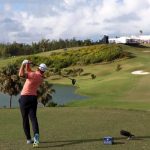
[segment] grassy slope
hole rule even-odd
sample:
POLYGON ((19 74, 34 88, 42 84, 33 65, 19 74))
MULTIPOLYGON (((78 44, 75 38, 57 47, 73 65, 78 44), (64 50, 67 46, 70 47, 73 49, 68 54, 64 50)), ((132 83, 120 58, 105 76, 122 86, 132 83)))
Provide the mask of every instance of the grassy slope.
MULTIPOLYGON (((149 119, 150 113, 141 111, 130 111, 122 110, 104 109, 82 108, 84 109, 76 108, 42 108, 38 109, 38 115, 40 127, 41 139, 40 149, 63 150, 88 150, 86 149, 97 150, 101 149, 104 150, 108 149, 115 150, 125 150, 129 149, 140 150, 145 150, 149 149, 150 145, 150 138, 149 140, 150 131, 146 129, 148 129, 150 125, 150 121, 149 119), (119 132, 121 129, 125 129, 131 131, 138 137, 134 140, 129 141, 122 137, 119 132), (111 146, 109 145, 104 145, 102 140, 104 136, 113 136, 115 139, 115 145, 111 146)), ((19 109, 11 109, 13 110, 5 109, 0 109, 0 134, 1 132, 0 141, 0 150, 28 150, 33 149, 31 145, 26 145, 24 135, 21 124, 21 119, 19 109)))
POLYGON ((8 64, 14 63, 13 62, 14 60, 15 62, 17 58, 20 58, 18 57, 9 57, 11 58, 4 59, 0 59, 0 68, 6 66, 8 64))
POLYGON ((133 48, 126 46, 125 48, 129 51, 133 52, 136 56, 135 58, 127 60, 123 60, 121 61, 103 65, 99 64, 100 65, 92 65, 87 67, 86 70, 93 73, 97 75, 97 78, 94 80, 89 79, 85 80, 80 78, 78 81, 78 83, 80 87, 77 91, 90 96, 89 100, 85 101, 77 101, 70 104, 68 105, 71 106, 90 106, 111 107, 117 108, 136 109, 144 109, 149 110, 150 108, 150 103, 149 99, 150 93, 149 94, 150 89, 150 85, 147 83, 150 83, 150 76, 148 75, 132 75, 131 72, 135 70, 139 70, 141 69, 145 71, 150 71, 150 67, 149 69, 150 63, 149 59, 150 57, 150 53, 146 53, 143 51, 150 51, 150 48, 144 49, 146 48, 133 48), (118 72, 115 71, 117 64, 121 64, 122 68, 122 70, 118 72))

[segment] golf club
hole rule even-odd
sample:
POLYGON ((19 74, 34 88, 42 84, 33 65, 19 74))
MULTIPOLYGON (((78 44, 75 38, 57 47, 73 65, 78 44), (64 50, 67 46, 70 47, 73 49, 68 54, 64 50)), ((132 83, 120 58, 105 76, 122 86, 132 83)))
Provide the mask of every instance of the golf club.
MULTIPOLYGON (((76 79, 74 79, 64 75, 60 75, 63 77, 70 79, 72 81, 72 85, 75 85, 76 83, 76 79)), ((29 63, 35 66, 38 66, 39 68, 39 65, 32 62, 29 63)))

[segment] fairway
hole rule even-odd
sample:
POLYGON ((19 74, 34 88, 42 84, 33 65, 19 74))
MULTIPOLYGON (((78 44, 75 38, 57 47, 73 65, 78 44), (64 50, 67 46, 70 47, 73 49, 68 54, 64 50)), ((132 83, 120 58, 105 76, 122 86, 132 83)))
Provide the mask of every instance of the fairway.
POLYGON ((150 53, 145 53, 145 50, 150 51, 150 47, 144 48, 140 48, 128 46, 124 46, 125 50, 132 53, 135 57, 131 59, 127 59, 115 61, 108 64, 96 64, 90 65, 83 67, 86 72, 92 73, 96 75, 96 79, 92 80, 89 76, 78 77, 77 79, 79 88, 78 87, 77 92, 82 94, 84 95, 88 95, 89 97, 90 98, 85 101, 75 101, 67 105, 70 106, 90 106, 106 108, 119 108, 123 109, 146 110, 150 110, 150 103, 149 99, 150 95, 150 83, 149 85, 150 80, 150 76, 149 74, 145 75, 135 75, 131 74, 132 71, 141 70, 148 72, 150 72, 150 53), (115 71, 117 64, 120 64, 122 68, 120 71, 115 71))
MULTIPOLYGON (((150 146, 150 133, 149 129, 150 123, 150 112, 138 111, 133 111, 108 109, 88 108, 71 108, 62 107, 58 108, 38 108, 38 116, 40 127, 40 131, 41 141, 40 145, 38 149, 64 150, 105 150, 109 149, 114 150, 125 150, 129 149, 134 150, 148 150, 150 146), (120 135, 120 130, 122 129, 128 130, 135 134, 136 138, 132 140, 128 140, 120 135), (103 136, 110 136, 114 137, 115 145, 103 145, 103 136)), ((21 122, 21 118, 20 114, 19 109, 0 109, 0 119, 1 117, 0 126, 0 150, 28 150, 33 149, 31 145, 27 145, 22 128, 21 122)))

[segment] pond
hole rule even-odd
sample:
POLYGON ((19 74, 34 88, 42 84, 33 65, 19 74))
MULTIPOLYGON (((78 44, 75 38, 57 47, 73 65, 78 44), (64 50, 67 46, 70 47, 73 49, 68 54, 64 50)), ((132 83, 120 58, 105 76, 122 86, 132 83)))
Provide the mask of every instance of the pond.
MULTIPOLYGON (((69 102, 76 100, 84 100, 88 97, 86 96, 82 96, 78 94, 75 93, 76 88, 73 86, 64 85, 60 85, 56 84, 58 85, 53 85, 53 87, 51 88, 55 89, 56 92, 53 95, 52 93, 53 99, 51 99, 59 105, 63 105, 68 103, 69 102)), ((10 107, 9 106, 9 97, 10 99, 9 95, 7 95, 0 93, 0 108, 10 107)), ((19 96, 13 96, 12 101, 12 107, 15 108, 19 106, 18 102, 19 96)))

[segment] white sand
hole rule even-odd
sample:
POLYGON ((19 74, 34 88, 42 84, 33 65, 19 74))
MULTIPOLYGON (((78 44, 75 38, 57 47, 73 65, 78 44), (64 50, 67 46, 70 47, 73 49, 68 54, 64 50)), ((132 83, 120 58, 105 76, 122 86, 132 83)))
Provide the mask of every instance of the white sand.
POLYGON ((138 75, 145 75, 150 74, 150 72, 146 72, 142 70, 139 70, 131 72, 131 74, 138 75))
POLYGON ((150 52, 150 51, 142 51, 148 53, 150 52))

